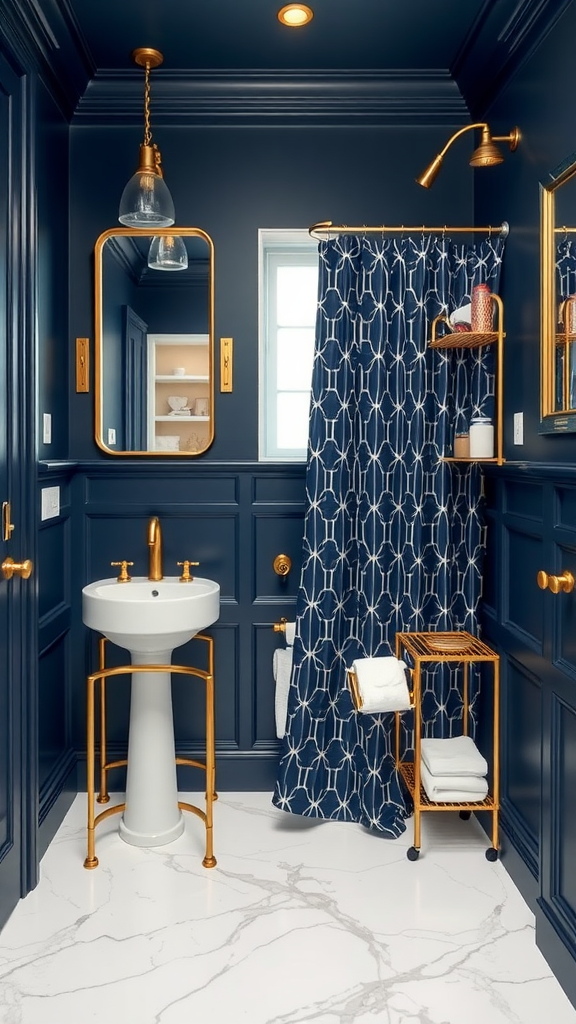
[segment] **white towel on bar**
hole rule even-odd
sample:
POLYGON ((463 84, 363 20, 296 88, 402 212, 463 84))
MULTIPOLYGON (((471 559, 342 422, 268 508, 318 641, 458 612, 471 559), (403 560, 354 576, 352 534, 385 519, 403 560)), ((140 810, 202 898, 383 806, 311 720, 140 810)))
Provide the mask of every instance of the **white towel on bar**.
POLYGON ((467 775, 463 776, 443 776, 431 775, 421 760, 420 769, 422 785, 429 800, 440 803, 457 802, 478 802, 483 800, 488 792, 488 784, 485 778, 467 775))
POLYGON ((295 622, 286 622, 285 627, 285 638, 287 646, 292 646, 294 642, 295 632, 295 622))
POLYGON ((421 759, 431 774, 436 776, 486 776, 488 769, 487 762, 478 749, 472 738, 468 736, 460 736, 448 738, 427 738, 421 740, 421 759))
POLYGON ((281 739, 285 734, 287 715, 288 695, 291 676, 293 652, 292 647, 276 648, 273 657, 273 672, 275 683, 275 716, 277 737, 281 739))
POLYGON ((355 660, 351 666, 356 676, 361 703, 360 713, 375 714, 406 710, 410 707, 410 696, 406 676, 407 667, 404 662, 393 657, 376 657, 355 660))

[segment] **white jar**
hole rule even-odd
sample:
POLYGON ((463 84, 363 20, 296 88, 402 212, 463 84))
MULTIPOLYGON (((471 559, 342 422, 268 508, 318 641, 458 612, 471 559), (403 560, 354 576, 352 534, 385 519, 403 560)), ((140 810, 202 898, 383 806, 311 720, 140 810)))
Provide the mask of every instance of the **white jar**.
POLYGON ((471 419, 469 432, 470 458, 492 458, 494 455, 494 428, 490 418, 478 416, 471 419))

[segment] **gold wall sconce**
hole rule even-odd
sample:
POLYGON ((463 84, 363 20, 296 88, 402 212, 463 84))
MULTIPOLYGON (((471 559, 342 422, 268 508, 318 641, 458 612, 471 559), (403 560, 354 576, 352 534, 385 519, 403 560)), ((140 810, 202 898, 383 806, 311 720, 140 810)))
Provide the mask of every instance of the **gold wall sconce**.
POLYGON ((135 49, 132 54, 133 61, 145 70, 144 115, 144 139, 139 152, 139 163, 136 171, 125 187, 121 198, 118 219, 124 225, 135 228, 155 228, 171 226, 175 221, 174 204, 170 193, 163 179, 160 150, 152 141, 152 134, 150 124, 150 70, 160 65, 163 61, 163 55, 157 50, 145 47, 135 49))
POLYGON ((440 169, 444 156, 455 140, 465 132, 479 128, 481 132, 481 139, 480 143, 473 153, 468 164, 474 167, 489 167, 502 163, 504 159, 501 152, 495 144, 497 142, 504 142, 508 143, 510 150, 515 152, 521 137, 519 128, 515 126, 507 136, 492 136, 488 123, 475 123, 458 130, 451 138, 439 154, 435 157, 424 171, 415 181, 425 188, 430 188, 434 182, 440 169))

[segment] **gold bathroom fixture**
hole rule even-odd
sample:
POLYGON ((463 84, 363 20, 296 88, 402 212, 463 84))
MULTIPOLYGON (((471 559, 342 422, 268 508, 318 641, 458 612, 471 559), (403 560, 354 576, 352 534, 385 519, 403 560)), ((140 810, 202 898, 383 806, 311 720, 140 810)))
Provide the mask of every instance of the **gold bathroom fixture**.
POLYGON ((378 225, 372 226, 362 225, 358 226, 342 225, 336 225, 330 220, 315 223, 308 230, 310 236, 322 241, 326 241, 343 234, 382 234, 398 234, 407 235, 416 233, 421 234, 464 234, 482 233, 490 236, 500 234, 506 237, 510 230, 508 222, 504 221, 501 225, 491 226, 482 226, 442 225, 438 226, 416 225, 378 225))
POLYGON ((107 783, 107 772, 113 769, 127 766, 127 759, 107 762, 106 693, 106 686, 108 679, 140 672, 168 672, 198 678, 206 684, 206 752, 205 763, 191 759, 176 757, 176 765, 200 768, 206 772, 205 801, 206 810, 184 802, 178 802, 178 807, 199 817, 205 824, 205 854, 202 863, 205 868, 213 868, 217 863, 213 850, 213 802, 218 799, 215 787, 215 728, 214 705, 214 642, 212 637, 197 633, 193 640, 201 640, 207 644, 207 671, 188 666, 166 665, 127 665, 106 669, 105 656, 107 640, 102 636, 99 641, 99 670, 87 677, 87 804, 88 808, 87 835, 87 855, 83 865, 87 870, 96 868, 99 862, 95 852, 95 829, 99 823, 114 814, 123 812, 127 806, 123 802, 94 815, 94 801, 104 805, 110 801, 107 783), (96 751, 95 728, 95 685, 98 680, 100 687, 100 786, 97 798, 95 792, 95 767, 96 751))
POLYGON ((281 617, 280 621, 273 624, 273 632, 279 633, 286 634, 287 619, 285 617, 281 617))
POLYGON ((5 541, 9 541, 15 528, 14 524, 11 523, 11 506, 9 501, 4 501, 2 504, 2 539, 5 541))
POLYGON ((299 3, 291 3, 282 7, 278 12, 277 16, 279 21, 285 26, 294 28, 301 27, 310 22, 314 16, 311 8, 305 4, 299 3))
POLYGON ((273 564, 274 571, 278 576, 284 577, 288 575, 292 566, 292 562, 289 556, 285 554, 280 554, 275 557, 273 564))
POLYGON ((466 132, 477 128, 481 129, 481 141, 479 145, 474 151, 469 162, 471 166, 476 167, 480 166, 487 167, 494 166, 503 162, 503 157, 495 142, 508 142, 511 152, 516 149, 520 140, 520 130, 515 126, 507 136, 493 136, 487 123, 480 122, 468 125, 454 133, 442 150, 431 162, 420 176, 415 181, 423 187, 428 188, 434 183, 446 153, 456 139, 466 132))
POLYGON ((201 563, 194 561, 185 560, 182 562, 178 562, 176 563, 178 567, 182 567, 183 569, 182 575, 180 577, 180 582, 191 582, 195 579, 190 573, 190 566, 197 566, 201 563))
POLYGON ((76 338, 76 393, 89 393, 89 338, 76 338))
POLYGON ((29 558, 20 563, 15 562, 11 557, 7 557, 3 562, 1 566, 2 573, 6 579, 11 579, 14 575, 18 575, 23 579, 28 579, 31 575, 33 571, 33 563, 29 558))
POLYGON ((163 179, 160 152, 156 144, 152 142, 152 134, 150 124, 150 70, 159 66, 163 61, 163 55, 157 50, 145 47, 135 49, 132 54, 134 62, 145 69, 144 112, 144 139, 139 151, 139 163, 136 171, 125 187, 121 198, 118 218, 121 223, 130 227, 143 228, 152 228, 167 227, 174 224, 175 218, 174 204, 170 193, 163 179))
POLYGON ((541 590, 549 589, 553 594, 566 593, 570 593, 574 590, 575 580, 573 574, 569 571, 565 570, 559 575, 548 574, 544 570, 540 570, 537 575, 537 583, 541 590))
POLYGON ((127 570, 129 566, 133 566, 134 563, 131 561, 121 560, 123 561, 113 561, 110 563, 112 567, 120 566, 120 572, 117 578, 117 583, 125 583, 131 581, 131 576, 129 575, 127 570))
POLYGON ((229 337, 220 339, 220 391, 225 394, 233 391, 233 338, 229 337))
POLYGON ((148 579, 151 581, 159 581, 163 579, 162 558, 162 534, 159 520, 156 515, 149 520, 148 528, 147 541, 149 548, 149 572, 148 579))

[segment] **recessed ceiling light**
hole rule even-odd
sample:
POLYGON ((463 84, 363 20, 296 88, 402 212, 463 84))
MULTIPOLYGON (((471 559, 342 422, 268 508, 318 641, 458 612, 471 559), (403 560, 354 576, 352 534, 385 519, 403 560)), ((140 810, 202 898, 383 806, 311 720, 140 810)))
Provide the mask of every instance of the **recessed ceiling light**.
POLYGON ((313 12, 308 6, 298 3, 291 3, 281 8, 277 15, 281 23, 289 27, 300 27, 310 22, 313 17, 313 12))

